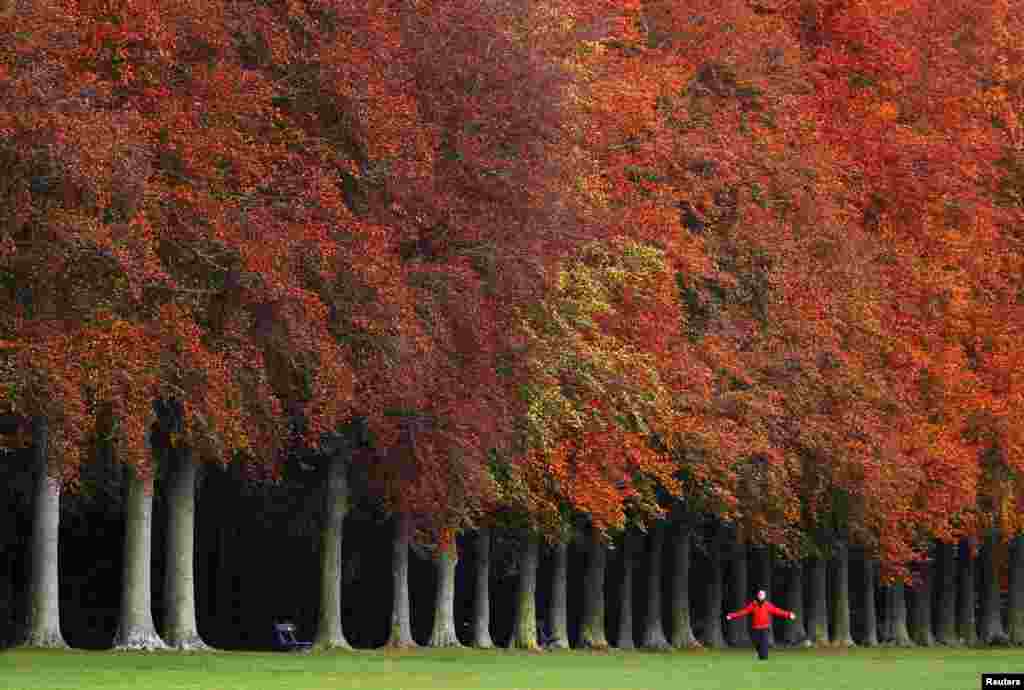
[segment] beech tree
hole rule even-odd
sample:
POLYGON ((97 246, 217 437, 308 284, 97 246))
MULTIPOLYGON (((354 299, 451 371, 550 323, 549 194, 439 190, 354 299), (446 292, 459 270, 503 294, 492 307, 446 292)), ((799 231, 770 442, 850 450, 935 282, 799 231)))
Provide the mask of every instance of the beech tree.
POLYGON ((634 607, 634 580, 635 562, 638 554, 642 552, 637 543, 641 538, 633 533, 628 527, 623 535, 620 554, 621 562, 621 574, 619 598, 619 627, 615 646, 620 649, 636 649, 634 638, 634 619, 633 615, 634 607))
POLYGON ((513 648, 535 650, 539 648, 537 626, 536 603, 537 574, 539 563, 539 555, 540 537, 535 534, 526 534, 525 539, 525 547, 521 555, 519 567, 519 577, 516 598, 516 613, 513 632, 509 646, 513 648))
POLYGON ((477 530, 475 557, 476 561, 476 571, 474 585, 474 613, 473 646, 482 649, 491 649, 494 645, 490 631, 490 569, 491 535, 490 528, 482 527, 477 530))
POLYGON ((675 649, 694 648, 701 646, 694 633, 691 618, 690 595, 690 574, 692 547, 692 525, 684 518, 677 521, 672 540, 673 562, 671 596, 672 607, 671 644, 675 649))
POLYGON ((61 479, 54 477, 49 458, 49 431, 47 419, 38 415, 32 421, 33 456, 35 477, 34 516, 31 540, 32 559, 29 595, 30 606, 23 645, 31 647, 58 648, 67 648, 60 628, 58 540, 60 508, 61 479))
POLYGON ((651 526, 647 588, 648 595, 644 630, 643 647, 662 650, 670 647, 669 642, 665 635, 662 612, 662 557, 664 552, 665 536, 667 528, 664 522, 660 521, 651 526))
POLYGON ((587 537, 587 554, 583 585, 584 593, 582 619, 580 625, 579 647, 589 649, 605 649, 609 647, 605 627, 605 584, 607 557, 607 546, 604 535, 597 528, 592 526, 587 537))

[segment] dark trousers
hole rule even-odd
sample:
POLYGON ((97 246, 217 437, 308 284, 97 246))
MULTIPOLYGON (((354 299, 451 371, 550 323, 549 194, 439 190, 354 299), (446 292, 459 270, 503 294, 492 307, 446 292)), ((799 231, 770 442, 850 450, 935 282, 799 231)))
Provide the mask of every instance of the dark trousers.
POLYGON ((753 641, 757 650, 759 659, 766 659, 768 654, 768 629, 755 629, 752 630, 753 641))

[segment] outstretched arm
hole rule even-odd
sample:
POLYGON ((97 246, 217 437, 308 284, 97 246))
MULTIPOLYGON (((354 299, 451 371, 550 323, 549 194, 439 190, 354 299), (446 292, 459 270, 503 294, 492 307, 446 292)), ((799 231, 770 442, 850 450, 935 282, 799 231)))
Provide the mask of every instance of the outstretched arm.
POLYGON ((737 611, 729 613, 726 615, 727 620, 731 620, 742 617, 747 615, 752 612, 753 606, 753 601, 745 607, 737 611))
POLYGON ((787 618, 792 620, 796 618, 796 614, 792 612, 784 610, 775 606, 769 603, 768 602, 767 609, 770 614, 775 616, 787 618))

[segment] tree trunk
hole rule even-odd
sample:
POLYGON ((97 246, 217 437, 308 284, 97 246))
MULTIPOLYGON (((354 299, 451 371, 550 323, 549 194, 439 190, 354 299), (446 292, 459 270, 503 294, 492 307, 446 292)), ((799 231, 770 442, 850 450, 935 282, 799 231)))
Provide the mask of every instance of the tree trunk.
POLYGON ((825 559, 819 557, 811 560, 808 564, 808 575, 810 579, 810 599, 811 607, 808 633, 810 642, 816 646, 830 646, 828 619, 827 594, 827 563, 825 559))
POLYGON ((1024 645, 1024 536, 1017 535, 1011 543, 1009 582, 1008 635, 1011 644, 1020 646, 1024 645))
POLYGON ((121 650, 146 650, 167 649, 166 645, 156 630, 152 614, 151 577, 152 535, 153 469, 140 472, 139 468, 128 467, 125 474, 128 487, 126 503, 126 528, 119 625, 114 640, 114 648, 121 650))
MULTIPOLYGON (((734 611, 742 608, 750 601, 748 578, 747 549, 746 544, 741 542, 737 539, 732 545, 730 557, 730 576, 731 580, 730 597, 730 609, 734 611)), ((750 646, 749 621, 745 618, 740 618, 727 623, 727 633, 730 646, 750 646)))
POLYGON ((482 649, 490 649, 494 646, 490 631, 490 609, 489 586, 490 560, 490 531, 486 528, 479 528, 476 542, 477 546, 476 557, 477 562, 475 588, 473 646, 482 649))
POLYGON ((707 587, 707 597, 708 601, 707 616, 705 623, 703 642, 705 646, 719 649, 726 647, 726 642, 723 632, 722 620, 723 616, 723 588, 724 578, 722 558, 722 551, 724 547, 723 528, 716 525, 709 551, 710 572, 707 587))
POLYGON ((552 578, 552 592, 549 607, 549 619, 552 639, 547 646, 556 649, 566 649, 570 647, 569 643, 567 619, 567 586, 568 564, 568 542, 559 540, 554 546, 554 558, 552 578))
POLYGON ((958 596, 958 626, 959 636, 965 645, 973 646, 978 643, 978 637, 976 617, 975 564, 972 540, 965 538, 960 541, 958 563, 959 567, 958 596))
POLYGON ((396 531, 393 543, 393 600, 390 637, 385 646, 396 648, 411 648, 419 646, 413 639, 411 631, 410 596, 408 577, 409 561, 409 546, 411 527, 408 517, 399 514, 396 519, 396 531))
POLYGON ((9 632, 14 623, 13 616, 15 605, 13 598, 13 585, 11 581, 12 573, 11 574, 12 564, 5 549, 0 549, 0 650, 5 649, 10 643, 9 632))
POLYGON ((809 645, 804 618, 803 565, 800 561, 796 561, 790 566, 786 600, 788 609, 797 614, 796 619, 787 623, 785 627, 785 643, 793 646, 802 645, 809 645))
POLYGON ((349 508, 348 457, 336 452, 328 458, 323 524, 321 533, 320 608, 314 646, 319 649, 352 649, 343 632, 341 617, 342 591, 342 554, 344 521, 349 508))
POLYGON ((688 525, 681 524, 676 534, 674 545, 674 567, 672 583, 672 646, 676 648, 694 648, 702 646, 695 636, 692 628, 689 589, 689 579, 691 544, 691 531, 688 525))
POLYGON ((849 544, 844 540, 838 540, 835 545, 834 560, 834 586, 832 590, 833 616, 832 614, 833 626, 832 645, 842 647, 850 647, 855 646, 851 629, 849 575, 849 544))
POLYGON ((937 557, 936 568, 937 572, 936 585, 939 589, 936 628, 936 639, 941 644, 949 646, 956 646, 961 644, 956 625, 956 575, 955 544, 940 542, 937 546, 937 557))
POLYGON ((617 648, 629 650, 635 649, 633 615, 633 590, 634 558, 637 551, 637 538, 632 529, 627 528, 623 538, 622 561, 622 579, 619 599, 620 605, 619 628, 617 643, 617 648))
POLYGON ((462 647, 456 632, 454 616, 455 577, 458 558, 453 534, 452 540, 444 549, 439 551, 435 557, 435 563, 437 571, 437 581, 433 627, 428 646, 433 647, 462 647))
POLYGON ((32 420, 33 461, 35 477, 34 515, 31 542, 31 566, 29 586, 29 602, 26 625, 22 645, 26 647, 43 648, 68 648, 61 632, 59 584, 59 537, 61 480, 48 461, 49 441, 48 419, 37 417, 32 420))
POLYGON ((536 601, 536 588, 539 557, 539 537, 531 531, 525 538, 525 548, 521 559, 518 583, 516 615, 512 637, 509 644, 510 648, 533 650, 539 650, 537 628, 536 601))
POLYGON ((865 552, 863 560, 863 567, 862 571, 864 599, 863 605, 864 617, 864 632, 860 645, 868 647, 874 647, 879 645, 876 600, 877 564, 865 552))
POLYGON ((665 650, 671 647, 665 635, 664 630, 662 607, 662 559, 663 555, 666 529, 664 523, 659 520, 652 528, 648 578, 648 599, 643 646, 649 649, 665 650))
POLYGON ((998 539, 998 534, 994 529, 985 536, 982 547, 982 587, 980 639, 986 645, 1006 645, 1009 641, 1002 624, 999 579, 996 567, 996 557, 995 550, 998 539))
POLYGON ((907 612, 905 586, 903 582, 897 582, 889 587, 888 598, 888 618, 891 622, 890 627, 892 638, 891 642, 896 646, 903 647, 909 647, 916 646, 909 633, 907 619, 907 612))
MULTIPOLYGON (((763 589, 766 593, 766 601, 772 601, 772 574, 771 551, 767 546, 757 546, 752 548, 754 568, 752 575, 752 591, 763 589)), ((767 629, 768 647, 775 647, 773 625, 769 625, 767 629)))
POLYGON ((934 646, 935 641, 932 629, 932 585, 931 568, 929 564, 924 564, 920 571, 920 583, 914 591, 912 596, 913 608, 911 618, 913 640, 920 646, 934 646))
POLYGON ((580 647, 592 649, 607 649, 609 645, 606 637, 605 624, 605 578, 607 551, 599 531, 592 527, 588 545, 589 550, 584 581, 584 591, 583 614, 581 624, 580 647))
POLYGON ((196 618, 194 566, 195 514, 195 495, 197 468, 190 449, 186 446, 168 451, 167 456, 171 461, 166 492, 169 512, 166 545, 165 597, 165 629, 163 637, 169 647, 178 650, 189 651, 210 649, 198 633, 196 618))

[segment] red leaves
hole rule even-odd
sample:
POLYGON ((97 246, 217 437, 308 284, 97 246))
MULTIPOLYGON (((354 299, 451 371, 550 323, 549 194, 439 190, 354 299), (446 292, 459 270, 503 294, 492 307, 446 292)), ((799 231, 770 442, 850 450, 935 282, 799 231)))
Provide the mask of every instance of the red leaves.
POLYGON ((806 529, 845 494, 851 527, 889 559, 908 558, 921 531, 950 537, 953 514, 969 529, 982 502, 1010 526, 1015 485, 999 473, 1024 469, 1020 280, 1021 168, 1021 20, 1006 3, 928 2, 597 2, 544 5, 453 0, 409 6, 385 2, 84 2, 20 4, 18 17, 0 16, 0 34, 13 36, 0 60, 0 218, 0 269, 0 336, 8 404, 52 417, 61 458, 92 432, 96 405, 110 407, 127 460, 146 463, 147 399, 176 395, 186 404, 186 438, 212 457, 250 456, 269 466, 286 435, 282 409, 302 415, 310 445, 356 413, 366 417, 384 451, 379 486, 397 508, 427 514, 443 503, 436 525, 445 536, 494 499, 485 452, 497 447, 519 474, 502 495, 552 528, 567 505, 606 527, 621 524, 626 511, 656 513, 655 485, 677 493, 676 470, 693 478, 684 489, 778 541, 792 540, 804 507, 806 529), (510 462, 518 422, 534 413, 520 390, 545 391, 545 440, 510 462), (977 453, 996 447, 1000 463, 980 464, 977 453), (649 433, 670 447, 668 454, 650 450, 649 433), (395 419, 430 419, 414 432, 395 419))

